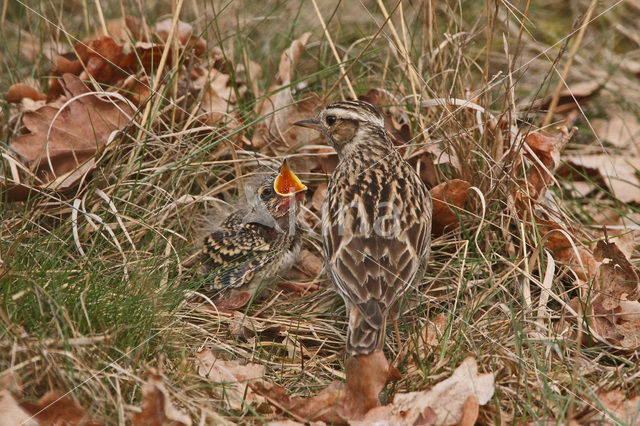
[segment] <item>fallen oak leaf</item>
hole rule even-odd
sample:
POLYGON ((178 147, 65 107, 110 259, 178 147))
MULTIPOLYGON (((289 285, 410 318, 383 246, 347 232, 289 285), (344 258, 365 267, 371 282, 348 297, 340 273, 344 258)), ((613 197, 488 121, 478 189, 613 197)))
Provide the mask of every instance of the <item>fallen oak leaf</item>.
POLYGON ((614 309, 618 307, 623 296, 630 301, 637 300, 640 296, 640 288, 638 284, 638 275, 629 261, 614 242, 601 241, 597 242, 596 247, 593 253, 595 260, 601 262, 599 269, 599 276, 596 280, 595 291, 600 293, 598 296, 602 298, 602 306, 606 309, 614 309))
POLYGON ((404 360, 408 354, 416 353, 416 351, 421 354, 427 353, 432 348, 438 345, 439 341, 444 334, 447 324, 447 319, 444 313, 439 313, 434 320, 427 320, 427 324, 422 328, 416 339, 411 339, 403 348, 398 357, 398 362, 404 360))
POLYGON ((311 203, 314 208, 317 212, 321 212, 323 202, 326 197, 327 193, 328 186, 326 182, 321 182, 317 187, 313 194, 311 203))
POLYGON ((575 272, 579 279, 586 281, 592 279, 596 275, 598 264, 591 251, 587 248, 582 246, 574 240, 574 245, 572 245, 568 237, 572 233, 557 222, 536 218, 536 225, 540 234, 543 236, 546 248, 551 252, 555 260, 563 263, 568 267, 575 272))
POLYGON ((382 351, 377 351, 371 354, 351 357, 347 363, 346 370, 346 383, 334 382, 316 395, 310 398, 296 397, 289 397, 285 389, 280 386, 273 385, 260 382, 252 384, 252 388, 258 393, 265 396, 272 404, 294 416, 297 420, 308 421, 323 421, 336 424, 343 424, 362 417, 370 410, 380 405, 378 396, 388 381, 400 379, 398 369, 389 365, 382 351))
POLYGON ((257 393, 264 396, 268 402, 290 415, 294 417, 298 421, 306 423, 313 420, 327 422, 331 424, 344 424, 348 422, 348 415, 344 413, 343 402, 345 395, 344 383, 338 382, 334 382, 314 396, 309 398, 299 397, 291 397, 287 395, 287 390, 281 386, 263 382, 256 382, 251 384, 251 388, 257 393))
POLYGON ((37 426, 39 424, 28 411, 21 407, 12 394, 7 389, 0 389, 0 413, 2 413, 2 419, 0 423, 5 425, 37 426))
POLYGON ((640 290, 637 272, 616 244, 599 240, 594 251, 594 257, 600 263, 594 278, 591 283, 590 290, 583 292, 584 300, 574 299, 571 304, 575 310, 584 312, 584 317, 590 332, 596 339, 626 350, 633 349, 640 346, 640 311, 637 300, 640 296, 640 290))
MULTIPOLYGON (((561 91, 557 104, 555 111, 554 109, 555 114, 565 114, 572 110, 577 109, 593 98, 596 93, 602 84, 596 81, 591 80, 571 84, 567 89, 561 91)), ((552 96, 546 98, 536 100, 531 104, 531 108, 535 109, 548 110, 552 100, 552 96)))
POLYGON ((84 409, 80 406, 78 402, 72 399, 64 392, 57 390, 48 391, 37 403, 24 402, 19 405, 32 416, 38 422, 35 424, 50 425, 71 425, 96 426, 101 424, 90 420, 84 409))
POLYGON ((261 380, 265 373, 265 366, 252 363, 242 364, 237 360, 228 361, 217 358, 210 349, 204 349, 196 352, 196 364, 199 375, 211 382, 220 384, 223 388, 220 394, 225 400, 231 409, 241 410, 245 404, 261 405, 265 400, 261 395, 255 393, 249 385, 254 382, 261 380))
POLYGON ((575 155, 567 157, 566 161, 575 167, 590 170, 596 170, 602 179, 604 184, 609 187, 614 196, 624 203, 640 202, 640 181, 635 174, 640 170, 640 157, 633 156, 611 155, 603 154, 601 155, 575 155))
POLYGON ((55 183, 58 190, 73 186, 87 173, 95 167, 95 161, 91 158, 109 142, 113 132, 123 129, 129 123, 134 111, 127 103, 119 100, 106 100, 94 94, 87 94, 90 90, 75 76, 65 73, 63 90, 70 99, 62 108, 48 104, 34 111, 27 111, 23 117, 23 125, 31 132, 15 137, 11 143, 11 148, 17 153, 24 164, 32 169, 44 185, 55 183))
POLYGON ((443 234, 447 229, 451 229, 458 224, 458 217, 454 209, 462 209, 466 200, 467 192, 471 185, 467 181, 456 179, 450 181, 444 182, 431 189, 430 192, 433 202, 432 225, 432 234, 437 236, 443 234))
POLYGON ((271 323, 264 322, 248 316, 246 314, 234 311, 228 320, 229 324, 229 330, 232 336, 243 339, 245 341, 258 335, 262 341, 267 340, 272 340, 279 335, 282 328, 280 325, 271 323))
POLYGON ((140 413, 134 413, 131 418, 133 425, 156 426, 162 426, 166 425, 177 426, 192 426, 191 418, 178 410, 172 405, 169 393, 165 386, 163 377, 156 369, 150 369, 147 381, 142 387, 143 401, 142 409, 140 413))
POLYGON ((451 376, 427 391, 421 391, 395 395, 393 403, 370 411, 363 418, 349 422, 353 426, 362 426, 372 424, 389 424, 405 426, 420 424, 456 425, 463 421, 467 424, 474 424, 477 417, 476 404, 485 405, 493 397, 494 389, 494 373, 478 374, 476 360, 472 357, 468 357, 455 370, 451 376))
MULTIPOLYGON (((598 418, 606 422, 613 421, 617 424, 637 425, 640 421, 640 396, 638 395, 632 398, 627 398, 624 392, 619 389, 614 389, 609 391, 601 390, 597 393, 597 401, 595 405, 599 408, 599 404, 606 409, 606 413, 598 408, 598 418)), ((597 422, 599 419, 591 419, 597 422)))

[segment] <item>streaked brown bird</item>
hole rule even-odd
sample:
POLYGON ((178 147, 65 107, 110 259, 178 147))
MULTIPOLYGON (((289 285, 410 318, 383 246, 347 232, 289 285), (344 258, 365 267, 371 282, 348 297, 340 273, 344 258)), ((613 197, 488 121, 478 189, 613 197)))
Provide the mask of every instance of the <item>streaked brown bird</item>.
POLYGON ((329 182, 322 210, 322 231, 324 254, 327 272, 346 303, 349 319, 347 341, 347 353, 354 356, 370 354, 383 348, 387 319, 397 320, 399 302, 404 293, 422 278, 427 262, 431 243, 432 203, 429 191, 415 171, 395 149, 386 130, 383 117, 377 108, 368 103, 360 101, 344 101, 330 104, 313 119, 301 121, 294 124, 319 130, 337 151, 339 162, 329 182))
POLYGON ((256 187, 247 189, 247 203, 239 207, 223 220, 215 231, 205 236, 202 250, 205 258, 205 272, 208 276, 207 287, 212 290, 232 288, 253 293, 261 283, 272 278, 279 272, 290 267, 300 251, 301 235, 297 222, 298 206, 307 188, 291 170, 285 159, 279 171, 261 180, 256 187))

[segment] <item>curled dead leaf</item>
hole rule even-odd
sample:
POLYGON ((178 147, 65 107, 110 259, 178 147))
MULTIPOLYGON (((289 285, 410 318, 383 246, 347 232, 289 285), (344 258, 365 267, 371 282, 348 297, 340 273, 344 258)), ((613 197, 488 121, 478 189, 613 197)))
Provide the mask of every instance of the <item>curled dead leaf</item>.
POLYGON ((155 368, 149 371, 147 382, 142 386, 143 404, 141 412, 131 415, 133 425, 156 426, 166 425, 179 426, 191 426, 192 422, 190 417, 175 408, 171 402, 169 393, 165 386, 163 377, 155 368))
POLYGON ((543 237, 545 242, 545 246, 549 249, 556 261, 564 263, 568 267, 572 269, 581 280, 587 280, 592 279, 595 275, 597 270, 598 264, 590 250, 579 243, 576 238, 573 238, 573 246, 568 237, 572 235, 570 231, 556 222, 542 219, 536 219, 536 224, 540 233, 543 237))
MULTIPOLYGON (((107 32, 112 37, 119 42, 123 43, 127 43, 132 40, 141 41, 148 41, 148 37, 150 33, 148 26, 138 18, 134 16, 125 16, 127 17, 108 20, 106 23, 107 32)), ((102 34, 96 34, 91 38, 97 38, 102 34)))
POLYGON ((638 281, 638 275, 635 269, 614 242, 598 241, 593 253, 596 261, 601 262, 599 269, 599 275, 596 279, 594 290, 601 293, 602 305, 605 309, 614 309, 618 307, 622 299, 633 301, 640 297, 640 289, 638 281))
MULTIPOLYGON (((599 175, 600 181, 609 188, 616 198, 625 203, 640 202, 640 181, 637 176, 637 173, 640 168, 640 157, 603 154, 596 155, 573 155, 566 158, 566 162, 579 169, 583 169, 587 175, 591 175, 590 171, 595 171, 595 175, 599 175)), ((599 179, 593 175, 592 179, 599 179)))
MULTIPOLYGON (((187 50, 193 49, 196 56, 201 56, 206 50, 206 42, 200 37, 193 35, 193 27, 189 24, 182 21, 177 21, 177 35, 180 45, 187 50)), ((172 29, 172 18, 168 18, 156 23, 155 30, 159 38, 164 41, 167 41, 169 33, 172 29)))
POLYGON ((467 181, 456 179, 447 182, 443 182, 430 190, 431 195, 433 202, 433 211, 432 234, 437 236, 442 234, 447 230, 449 230, 458 225, 458 216, 455 211, 463 208, 467 195, 467 189, 471 186, 467 181))
POLYGON ((229 330, 232 336, 239 338, 245 341, 258 335, 262 341, 272 339, 278 336, 282 328, 280 325, 257 320, 240 312, 234 311, 229 320, 229 330))
POLYGON ((45 100, 47 97, 43 92, 24 83, 16 83, 9 88, 7 95, 7 102, 12 103, 16 103, 21 102, 24 98, 28 98, 35 101, 41 100, 45 100))
POLYGON ((574 130, 570 132, 565 127, 561 127, 559 133, 550 136, 537 132, 530 133, 525 139, 525 143, 530 150, 527 154, 533 161, 532 165, 527 175, 526 180, 528 184, 529 192, 527 195, 535 200, 541 199, 545 192, 547 187, 554 181, 553 176, 553 171, 560 165, 560 153, 564 148, 574 133, 574 130))

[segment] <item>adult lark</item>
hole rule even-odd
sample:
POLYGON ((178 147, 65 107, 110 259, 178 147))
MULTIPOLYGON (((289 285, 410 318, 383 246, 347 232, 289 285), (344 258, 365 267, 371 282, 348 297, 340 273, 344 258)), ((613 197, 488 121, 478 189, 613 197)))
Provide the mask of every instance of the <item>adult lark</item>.
POLYGON ((209 276, 208 287, 215 290, 229 288, 241 289, 253 293, 260 283, 271 279, 276 273, 291 266, 300 249, 301 242, 299 228, 297 224, 298 203, 307 189, 290 169, 285 159, 279 171, 261 180, 256 188, 249 188, 247 194, 247 203, 239 207, 221 222, 217 230, 205 236, 203 250, 206 259, 204 269, 209 276))
POLYGON ((372 105, 359 101, 347 101, 330 104, 315 118, 294 123, 300 126, 309 127, 322 132, 337 151, 339 162, 330 180, 322 211, 322 228, 324 255, 328 274, 342 296, 348 309, 349 319, 347 339, 347 353, 354 356, 370 354, 383 348, 387 318, 397 319, 399 298, 422 277, 430 251, 432 203, 429 192, 415 171, 396 151, 386 131, 381 113, 372 105))

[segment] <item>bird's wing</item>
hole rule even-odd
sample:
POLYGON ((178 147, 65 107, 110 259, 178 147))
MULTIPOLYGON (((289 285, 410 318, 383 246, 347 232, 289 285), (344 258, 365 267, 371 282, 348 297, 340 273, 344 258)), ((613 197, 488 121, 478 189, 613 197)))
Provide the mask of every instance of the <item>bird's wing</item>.
POLYGON ((330 185, 323 211, 323 237, 327 269, 333 281, 341 292, 358 310, 372 326, 383 324, 388 311, 421 274, 429 252, 431 225, 431 200, 428 191, 413 169, 397 156, 400 161, 396 166, 381 163, 364 171, 357 176, 334 177, 334 181, 349 182, 345 185, 330 185), (401 170, 391 170, 390 167, 399 167, 401 170))
POLYGON ((210 278, 209 285, 216 290, 228 287, 239 287, 250 282, 254 277, 256 272, 272 260, 276 254, 276 250, 272 233, 276 232, 255 223, 244 223, 231 216, 222 224, 221 228, 207 235, 204 239, 203 252, 208 256, 207 263, 210 278))

